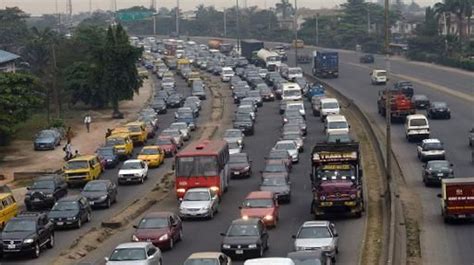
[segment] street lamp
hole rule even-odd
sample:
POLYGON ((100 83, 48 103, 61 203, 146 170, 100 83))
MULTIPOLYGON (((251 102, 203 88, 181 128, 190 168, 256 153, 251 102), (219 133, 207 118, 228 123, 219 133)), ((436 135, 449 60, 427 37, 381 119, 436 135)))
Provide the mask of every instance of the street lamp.
POLYGON ((384 15, 385 19, 385 36, 384 45, 386 57, 385 56, 387 81, 385 86, 386 102, 386 176, 387 180, 391 180, 391 149, 392 151, 391 144, 391 106, 390 108, 391 100, 391 95, 388 82, 390 69, 389 36, 389 0, 385 0, 384 15))
POLYGON ((294 31, 295 38, 294 42, 295 54, 295 66, 298 66, 298 39, 297 16, 297 0, 295 0, 294 3, 295 4, 294 11, 294 31))
POLYGON ((180 34, 179 21, 180 12, 179 10, 180 6, 179 8, 179 0, 177 0, 176 11, 176 34, 178 38, 180 34))
POLYGON ((237 46, 237 50, 240 56, 241 53, 240 40, 240 15, 239 4, 239 0, 236 0, 236 4, 237 20, 237 46))

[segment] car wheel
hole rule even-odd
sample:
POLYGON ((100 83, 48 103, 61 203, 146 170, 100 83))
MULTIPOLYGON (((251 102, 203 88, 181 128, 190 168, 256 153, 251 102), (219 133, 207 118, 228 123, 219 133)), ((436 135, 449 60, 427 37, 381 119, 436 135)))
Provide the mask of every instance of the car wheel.
POLYGON ((77 222, 77 223, 76 227, 79 228, 83 227, 82 226, 82 220, 79 218, 77 222))
POLYGON ((264 253, 264 247, 262 246, 261 245, 259 253, 259 257, 263 257, 264 253))
POLYGON ((111 206, 111 202, 110 198, 107 198, 106 204, 106 208, 110 208, 111 206))
POLYGON ((55 235, 51 234, 49 240, 47 244, 47 248, 52 249, 54 246, 54 236, 55 235))
POLYGON ((86 222, 90 222, 91 220, 91 213, 87 213, 86 218, 86 222))
POLYGON ((34 249, 32 253, 33 258, 39 258, 40 256, 40 247, 38 243, 36 243, 34 249))
POLYGON ((143 175, 142 178, 140 180, 140 184, 143 184, 145 180, 145 178, 143 175))

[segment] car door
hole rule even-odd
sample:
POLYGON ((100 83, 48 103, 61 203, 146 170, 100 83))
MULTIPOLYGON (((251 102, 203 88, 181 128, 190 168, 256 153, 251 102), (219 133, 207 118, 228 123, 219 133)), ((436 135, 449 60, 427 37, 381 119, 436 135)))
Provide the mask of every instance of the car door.
POLYGON ((80 198, 79 201, 79 206, 80 210, 79 212, 81 220, 86 220, 87 216, 88 212, 89 214, 88 207, 88 201, 84 198, 80 198))
POLYGON ((338 234, 336 230, 335 225, 334 223, 330 223, 330 224, 329 228, 334 239, 334 244, 337 249, 338 243, 338 234))
POLYGON ((37 219, 37 223, 38 241, 41 247, 49 238, 49 231, 48 231, 46 226, 48 221, 46 217, 47 216, 42 216, 37 219))

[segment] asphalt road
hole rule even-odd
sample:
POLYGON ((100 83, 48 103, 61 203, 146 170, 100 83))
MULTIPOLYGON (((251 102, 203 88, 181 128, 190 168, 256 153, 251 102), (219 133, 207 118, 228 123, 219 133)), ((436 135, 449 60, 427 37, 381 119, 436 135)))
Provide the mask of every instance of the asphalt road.
MULTIPOLYGON (((258 109, 255 135, 246 137, 244 141, 244 152, 248 153, 253 163, 252 168, 253 174, 251 178, 232 180, 228 191, 223 198, 219 212, 213 220, 193 221, 184 221, 184 240, 175 245, 173 250, 163 252, 165 264, 177 265, 182 264, 191 253, 201 251, 220 251, 221 237, 218 233, 225 232, 232 220, 240 217, 238 207, 248 193, 258 189, 260 182, 260 172, 264 164, 264 158, 279 138, 281 129, 282 119, 278 112, 279 108, 279 101, 265 102, 263 107, 258 109)), ((303 222, 313 218, 310 214, 311 190, 309 175, 311 169, 310 158, 310 151, 316 142, 323 140, 323 125, 316 117, 312 116, 308 105, 306 105, 308 133, 305 140, 305 151, 300 154, 300 162, 294 166, 290 176, 292 183, 292 199, 290 204, 282 204, 280 208, 280 220, 277 228, 270 230, 270 247, 264 256, 278 256, 283 257, 294 249, 292 236, 303 222)), ((362 218, 339 218, 335 221, 340 237, 339 254, 337 258, 338 264, 356 264, 362 240, 365 217, 362 218)), ((130 227, 102 245, 100 251, 95 251, 86 257, 81 264, 104 264, 103 257, 108 255, 119 242, 129 242, 134 229, 130 227)), ((177 202, 172 198, 156 205, 149 211, 177 211, 177 202)), ((242 261, 233 261, 233 264, 242 264, 242 261)))
MULTIPOLYGON (((54 259, 63 251, 70 247, 73 241, 94 227, 100 226, 101 222, 110 218, 140 196, 149 192, 155 187, 155 183, 158 183, 162 176, 171 169, 171 165, 172 159, 167 158, 164 164, 158 168, 154 168, 149 170, 148 178, 143 185, 124 185, 118 186, 118 192, 117 203, 113 204, 110 209, 94 209, 92 215, 92 221, 83 225, 81 229, 74 229, 60 230, 55 232, 55 245, 53 249, 44 249, 39 258, 33 260, 26 256, 9 257, 2 259, 1 264, 51 264, 54 259)), ((167 128, 174 120, 174 109, 168 109, 168 113, 163 115, 159 115, 159 129, 156 135, 162 130, 167 128)), ((190 89, 186 85, 185 81, 181 77, 176 77, 177 85, 177 90, 186 96, 190 96, 190 89)), ((113 169, 106 170, 101 176, 100 179, 108 179, 116 181, 120 165, 113 169)), ((211 105, 204 103, 200 114, 210 113, 211 105)), ((68 195, 77 194, 81 191, 77 188, 75 189, 69 189, 68 195)), ((198 125, 208 119, 208 115, 203 117, 198 118, 198 125)), ((134 151, 134 157, 138 154, 142 147, 137 147, 134 151)), ((149 139, 147 144, 150 145, 154 143, 154 139, 149 139)))
MULTIPOLYGON (((458 70, 395 59, 391 60, 390 67, 392 74, 390 85, 401 78, 405 79, 409 78, 414 82, 415 94, 426 94, 431 101, 444 101, 448 103, 452 114, 452 120, 430 120, 431 138, 438 138, 444 142, 447 153, 447 159, 454 163, 455 177, 472 177, 474 173, 474 167, 471 161, 471 150, 468 145, 467 137, 469 129, 474 125, 474 103, 471 98, 474 94, 474 73, 458 70)), ((422 163, 418 161, 416 154, 416 144, 406 142, 402 124, 392 124, 392 137, 393 149, 402 168, 407 186, 412 188, 419 195, 423 208, 423 220, 420 226, 423 264, 471 264, 474 260, 474 231, 473 223, 444 224, 440 214, 440 208, 439 199, 435 196, 440 192, 440 188, 427 188, 423 185, 421 176, 422 168, 422 163)), ((340 77, 336 79, 326 79, 325 81, 354 101, 369 117, 379 130, 385 131, 385 119, 378 115, 376 103, 378 91, 385 86, 374 86, 370 84, 369 73, 372 68, 385 69, 385 62, 382 56, 377 56, 375 65, 363 65, 358 63, 358 55, 353 52, 340 52, 340 77)), ((311 65, 301 65, 305 72, 311 73, 311 65)), ((299 53, 311 54, 312 49, 305 49, 299 53)), ((293 51, 289 51, 289 60, 294 60, 293 51)))

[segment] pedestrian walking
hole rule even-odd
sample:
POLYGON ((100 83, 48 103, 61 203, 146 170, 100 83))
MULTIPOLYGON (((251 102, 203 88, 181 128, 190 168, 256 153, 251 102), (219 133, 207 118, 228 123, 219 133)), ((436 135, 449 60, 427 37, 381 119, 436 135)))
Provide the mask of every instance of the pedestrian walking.
POLYGON ((112 129, 108 128, 106 132, 105 136, 106 140, 110 135, 111 137, 112 131, 112 129))
POLYGON ((90 114, 86 114, 86 116, 84 118, 84 123, 86 126, 87 131, 89 134, 90 130, 90 126, 92 119, 91 121, 91 117, 90 114))

